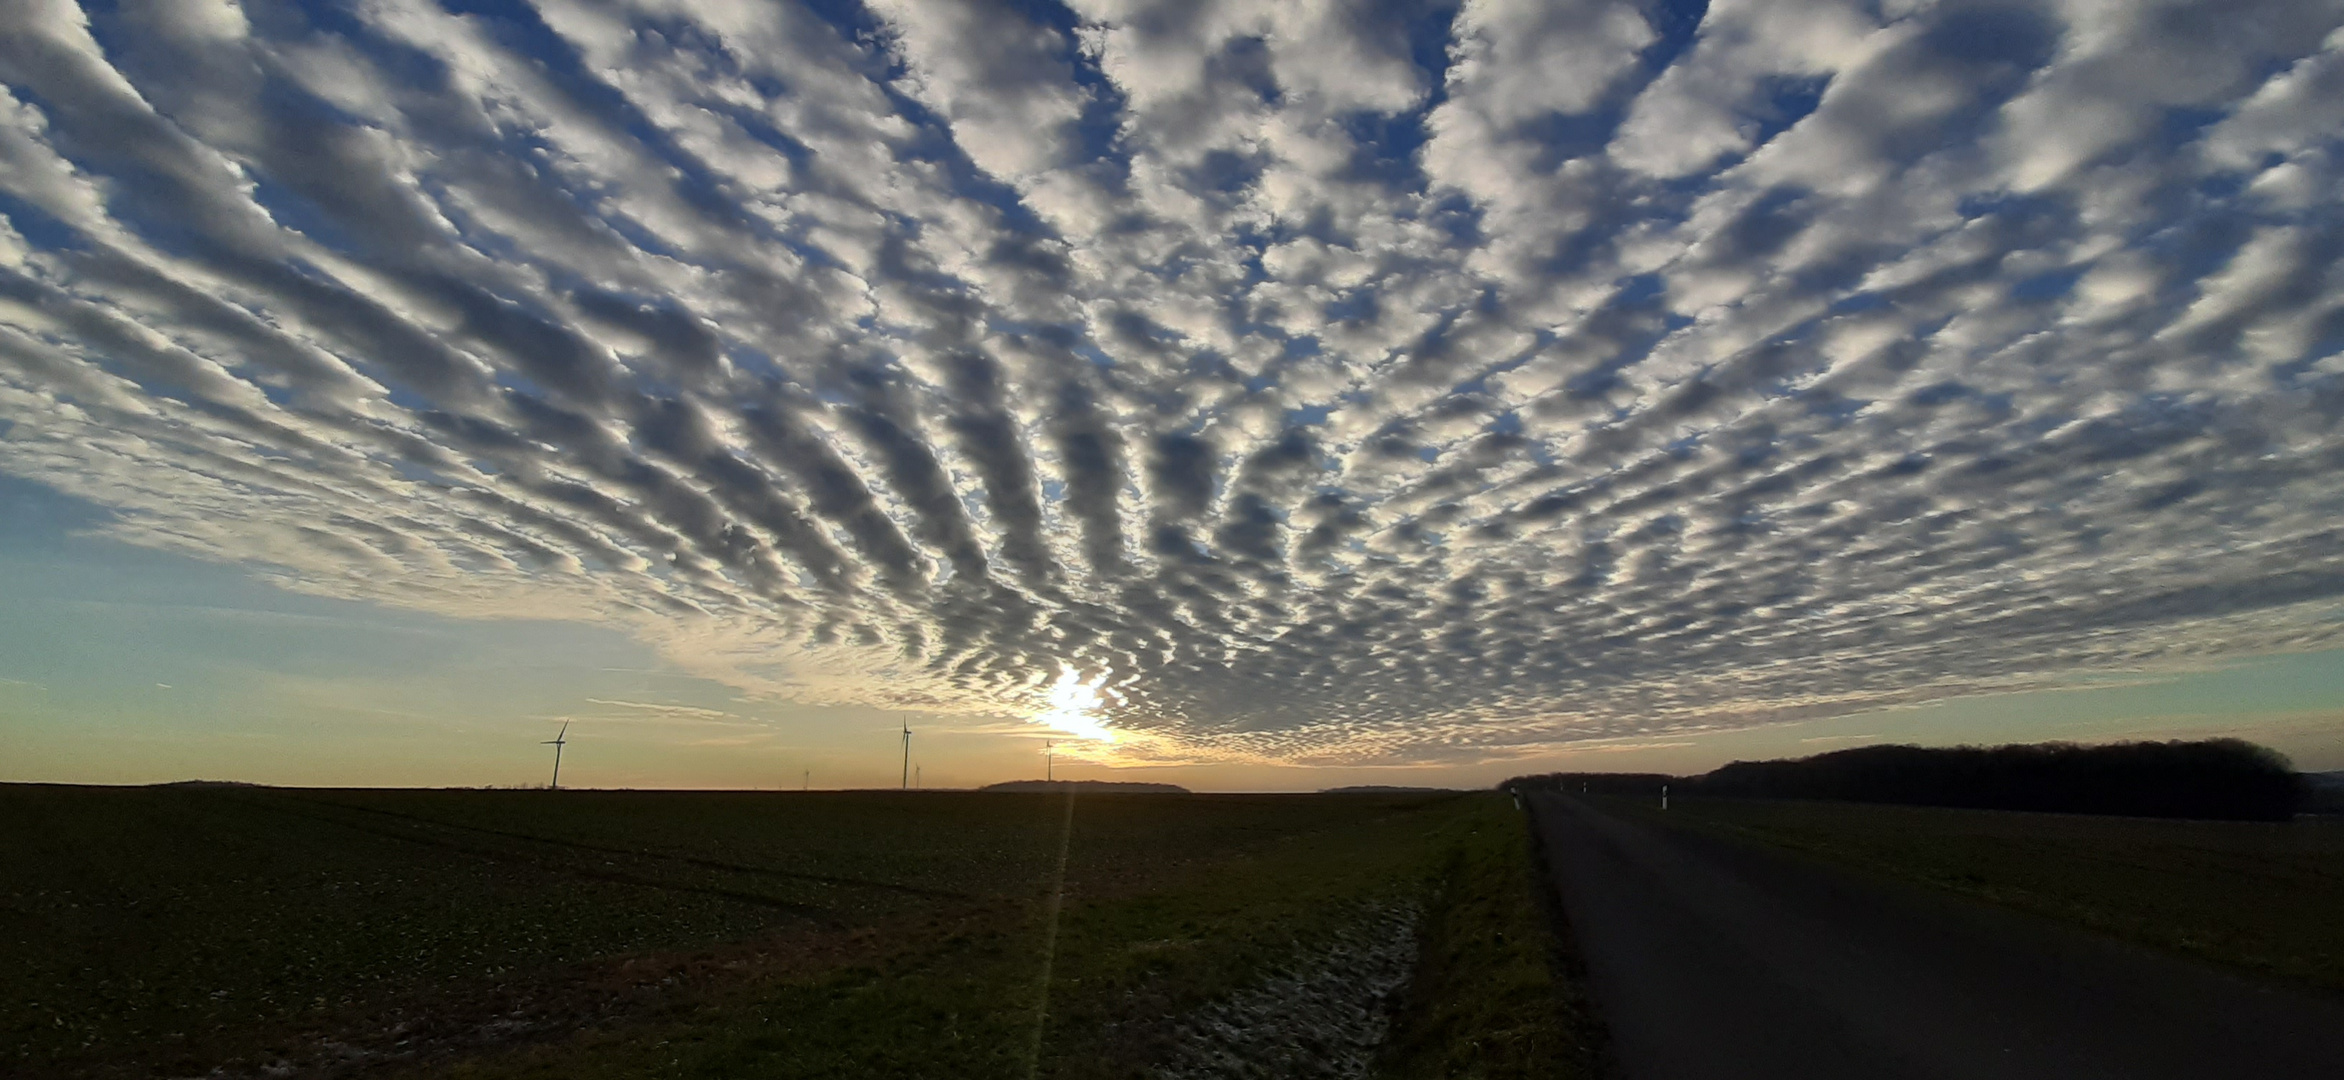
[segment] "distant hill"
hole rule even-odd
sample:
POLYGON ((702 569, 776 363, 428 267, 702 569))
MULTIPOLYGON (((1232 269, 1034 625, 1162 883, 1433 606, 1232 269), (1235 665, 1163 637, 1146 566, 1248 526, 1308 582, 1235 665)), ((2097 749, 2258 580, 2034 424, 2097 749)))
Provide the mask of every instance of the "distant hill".
POLYGON ((1681 795, 1820 800, 2153 817, 2285 821, 2297 810, 2344 806, 2344 787, 2325 786, 2318 773, 2298 777, 2279 754, 2238 739, 2198 741, 2126 742, 2087 746, 2063 743, 1933 748, 1905 745, 1861 747, 1796 759, 1734 762, 1697 777, 1671 777, 1654 774, 1555 774, 1514 778, 1500 787, 1651 796, 1667 783, 1681 795))
POLYGON ((1082 780, 1078 781, 1020 780, 987 785, 977 790, 1009 792, 1044 792, 1075 791, 1085 793, 1136 793, 1187 794, 1189 790, 1173 784, 1137 782, 1082 780))
POLYGON ((1688 778, 1656 773, 1552 773, 1511 778, 1497 786, 1502 789, 1548 790, 1601 795, 1657 796, 1664 785, 1676 784, 1681 791, 1688 778))
POLYGON ((2301 774, 2304 787, 2304 802, 2302 808, 2307 812, 2325 814, 2344 814, 2344 770, 2301 774))
POLYGON ((1375 785, 1354 785, 1321 790, 1321 794, 1452 794, 1456 789, 1424 787, 1375 785))

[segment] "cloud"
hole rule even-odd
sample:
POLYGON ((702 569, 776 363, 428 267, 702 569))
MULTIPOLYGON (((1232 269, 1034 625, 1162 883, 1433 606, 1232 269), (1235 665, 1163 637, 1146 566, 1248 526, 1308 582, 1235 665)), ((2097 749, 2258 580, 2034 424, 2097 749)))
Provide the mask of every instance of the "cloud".
POLYGON ((1071 42, 1064 34, 1038 26, 1005 3, 880 0, 870 10, 887 22, 894 53, 907 70, 900 84, 906 93, 944 118, 958 145, 974 165, 1005 181, 1014 182, 1069 164, 1074 123, 1084 114, 1084 94, 1072 83, 1071 42))
POLYGON ((1563 743, 1667 745, 1686 732, 1871 709, 2061 677, 2335 644, 2344 576, 2334 472, 2344 407, 2336 94, 2344 15, 2283 2, 2208 23, 2201 4, 1713 4, 1697 24, 1631 3, 877 2, 864 7, 557 0, 492 16, 397 0, 323 10, 271 3, 73 8, 56 0, 6 0, 0 48, 0 468, 110 507, 119 538, 249 566, 291 588, 455 615, 570 619, 627 627, 694 669, 762 697, 1026 719, 1067 673, 1095 685, 1124 759, 1389 763, 1487 760, 1563 743))
POLYGON ((732 714, 719 710, 672 704, 635 702, 623 700, 593 698, 585 698, 588 703, 650 714, 657 717, 712 721, 730 718, 732 714))

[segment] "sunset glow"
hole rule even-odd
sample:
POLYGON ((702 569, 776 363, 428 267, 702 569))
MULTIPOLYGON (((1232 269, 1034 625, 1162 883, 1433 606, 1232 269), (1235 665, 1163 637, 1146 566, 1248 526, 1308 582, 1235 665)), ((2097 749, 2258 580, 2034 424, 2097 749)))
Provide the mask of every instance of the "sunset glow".
POLYGON ((1117 739, 1116 733, 1107 726, 1097 713, 1103 703, 1099 688, 1107 678, 1105 673, 1085 683, 1072 669, 1063 671, 1049 693, 1049 709, 1033 718, 1035 722, 1080 739, 1113 744, 1117 739))

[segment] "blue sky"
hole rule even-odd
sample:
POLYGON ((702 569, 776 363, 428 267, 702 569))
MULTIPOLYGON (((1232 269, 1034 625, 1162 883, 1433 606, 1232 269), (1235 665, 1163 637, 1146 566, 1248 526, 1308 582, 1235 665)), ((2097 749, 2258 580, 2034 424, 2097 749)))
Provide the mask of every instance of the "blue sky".
POLYGON ((1070 755, 1215 786, 1313 786, 1317 777, 1494 776, 1569 761, 1690 767, 1859 742, 2246 734, 2339 768, 2344 392, 2344 9, 2333 3, 1035 3, 168 3, 0 6, 0 333, 0 726, 13 779, 163 779, 195 773, 286 782, 517 783, 544 725, 611 733, 582 783, 759 785, 817 767, 843 784, 886 780, 897 723, 917 722, 940 781, 1016 776, 1041 739, 1111 729, 1070 755))

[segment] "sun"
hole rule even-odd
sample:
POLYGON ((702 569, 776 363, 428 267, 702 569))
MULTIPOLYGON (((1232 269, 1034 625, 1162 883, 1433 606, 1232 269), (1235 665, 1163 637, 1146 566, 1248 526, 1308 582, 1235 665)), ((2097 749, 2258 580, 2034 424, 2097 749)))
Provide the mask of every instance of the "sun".
POLYGON ((1072 669, 1062 670, 1061 676, 1049 692, 1049 709, 1033 718, 1034 722, 1044 725, 1078 738, 1113 743, 1118 736, 1095 713, 1102 703, 1099 687, 1107 680, 1105 673, 1086 684, 1072 669))

